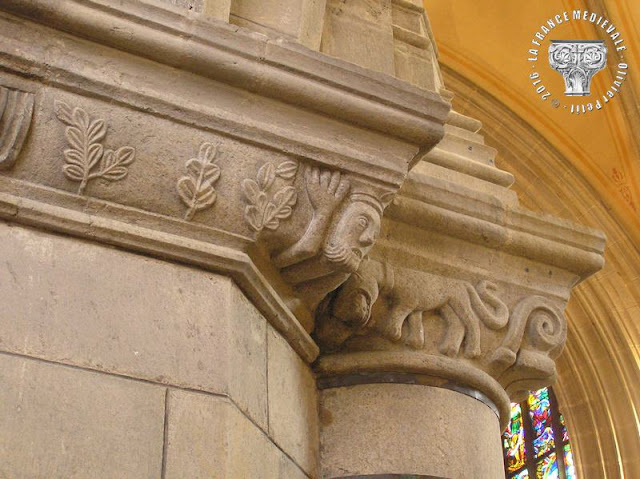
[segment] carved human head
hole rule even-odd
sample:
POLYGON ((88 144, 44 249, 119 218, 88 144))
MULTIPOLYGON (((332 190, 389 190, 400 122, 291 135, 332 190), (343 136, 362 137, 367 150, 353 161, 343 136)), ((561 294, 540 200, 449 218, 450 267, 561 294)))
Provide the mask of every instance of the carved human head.
POLYGON ((332 227, 326 241, 324 249, 324 255, 330 262, 340 265, 342 270, 353 273, 357 270, 363 258, 368 254, 375 242, 380 232, 381 219, 384 206, 374 195, 360 191, 355 191, 350 195, 349 199, 334 220, 332 227))

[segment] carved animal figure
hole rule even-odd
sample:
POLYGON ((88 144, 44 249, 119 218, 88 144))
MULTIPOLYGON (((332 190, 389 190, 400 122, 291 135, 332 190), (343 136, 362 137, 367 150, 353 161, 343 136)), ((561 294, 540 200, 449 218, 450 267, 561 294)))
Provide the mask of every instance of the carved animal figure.
POLYGON ((480 355, 480 322, 490 329, 500 329, 507 325, 509 317, 508 307, 495 295, 497 286, 488 281, 480 281, 476 287, 466 281, 448 278, 426 272, 389 266, 370 259, 363 262, 360 268, 340 289, 330 305, 330 315, 351 327, 352 332, 362 328, 376 330, 389 340, 398 341, 402 340, 403 324, 407 321, 408 333, 404 340, 410 347, 421 348, 424 344, 423 313, 435 311, 446 321, 446 334, 440 345, 440 351, 450 356, 456 356, 464 342, 464 356, 473 357, 480 355))

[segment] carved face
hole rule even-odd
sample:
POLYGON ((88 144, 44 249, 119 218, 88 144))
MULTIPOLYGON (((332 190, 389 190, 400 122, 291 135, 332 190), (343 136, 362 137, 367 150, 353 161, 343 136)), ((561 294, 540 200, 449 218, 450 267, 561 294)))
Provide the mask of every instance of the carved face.
POLYGON ((370 317, 371 303, 371 298, 367 292, 361 289, 358 289, 344 293, 341 291, 336 298, 332 306, 332 315, 352 328, 359 328, 365 326, 370 317))
POLYGON ((367 203, 360 201, 349 202, 342 212, 326 243, 324 252, 325 256, 330 262, 341 265, 344 271, 355 272, 358 268, 362 260, 370 251, 378 236, 380 229, 380 216, 375 208, 367 203))

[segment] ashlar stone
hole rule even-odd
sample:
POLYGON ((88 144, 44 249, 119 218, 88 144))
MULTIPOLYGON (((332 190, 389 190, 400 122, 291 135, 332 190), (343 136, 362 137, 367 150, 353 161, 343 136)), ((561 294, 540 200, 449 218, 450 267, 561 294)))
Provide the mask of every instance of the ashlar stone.
POLYGON ((283 452, 276 447, 262 431, 227 399, 222 397, 179 391, 170 391, 168 398, 168 426, 166 452, 166 479, 213 479, 246 478, 301 479, 308 477, 283 452))
POLYGON ((0 305, 0 350, 165 384, 228 395, 258 423, 266 427, 267 416, 266 339, 266 321, 247 300, 230 278, 97 245, 0 222, 0 291, 4 299, 0 305))
POLYGON ((273 439, 282 449, 299 463, 309 475, 314 476, 318 466, 319 431, 318 418, 318 396, 315 377, 309 365, 302 361, 282 337, 270 327, 268 337, 268 357, 269 417, 269 433, 273 439))
POLYGON ((0 477, 10 479, 62 479, 159 479, 162 466, 165 388, 113 376, 6 354, 0 355, 0 477))

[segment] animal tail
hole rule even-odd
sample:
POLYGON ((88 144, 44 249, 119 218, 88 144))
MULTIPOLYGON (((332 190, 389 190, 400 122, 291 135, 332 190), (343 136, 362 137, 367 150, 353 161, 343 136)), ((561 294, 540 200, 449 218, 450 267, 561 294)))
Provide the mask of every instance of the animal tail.
POLYGON ((495 284, 485 280, 481 280, 476 289, 468 283, 467 288, 472 306, 475 312, 487 327, 494 330, 500 329, 506 326, 509 320, 509 311, 506 305, 494 294, 498 287, 495 284))

